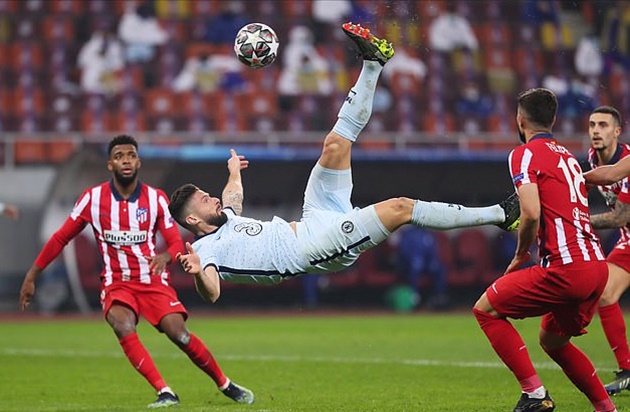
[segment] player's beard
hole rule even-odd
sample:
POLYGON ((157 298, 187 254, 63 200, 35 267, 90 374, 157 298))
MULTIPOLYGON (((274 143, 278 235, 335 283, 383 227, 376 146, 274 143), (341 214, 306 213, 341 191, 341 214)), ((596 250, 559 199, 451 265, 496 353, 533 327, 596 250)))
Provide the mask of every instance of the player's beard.
POLYGON ((518 130, 520 141, 521 139, 522 143, 526 143, 526 137, 525 133, 521 130, 520 129, 518 130))
POLYGON ((207 224, 217 227, 220 227, 227 222, 228 218, 226 214, 222 212, 218 215, 208 218, 206 221, 207 224))
POLYGON ((136 180, 138 172, 137 170, 131 175, 127 176, 123 175, 118 172, 114 172, 114 178, 119 185, 123 187, 128 187, 133 184, 136 180))

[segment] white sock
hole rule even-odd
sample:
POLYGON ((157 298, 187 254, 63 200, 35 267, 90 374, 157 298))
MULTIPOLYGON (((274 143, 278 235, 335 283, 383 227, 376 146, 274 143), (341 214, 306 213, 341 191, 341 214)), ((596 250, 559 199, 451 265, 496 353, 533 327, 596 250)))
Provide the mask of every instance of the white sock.
POLYGON ((530 398, 535 399, 543 399, 546 395, 546 391, 544 387, 545 386, 542 386, 538 388, 533 392, 527 392, 527 394, 530 398))
POLYGON ((221 391, 225 390, 230 384, 231 383, 230 379, 227 379, 225 383, 217 389, 219 389, 221 391))
POLYGON ((172 394, 170 395, 175 395, 175 394, 169 386, 166 387, 161 389, 158 393, 158 395, 166 392, 172 394))
POLYGON ((436 202, 428 202, 416 200, 413 210, 411 223, 417 226, 435 230, 446 230, 450 229, 491 224, 498 224, 503 222, 505 218, 505 214, 502 208, 498 205, 483 207, 468 208, 461 205, 436 202))
POLYGON ((332 130, 352 142, 356 141, 359 134, 367 124, 371 116, 374 96, 377 82, 383 67, 378 62, 365 60, 360 74, 355 85, 351 89, 342 106, 338 114, 338 119, 332 130))

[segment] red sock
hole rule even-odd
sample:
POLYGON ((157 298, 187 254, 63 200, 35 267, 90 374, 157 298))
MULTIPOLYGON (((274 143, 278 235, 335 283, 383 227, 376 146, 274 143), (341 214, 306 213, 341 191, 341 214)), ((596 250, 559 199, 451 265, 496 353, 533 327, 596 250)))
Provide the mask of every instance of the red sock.
POLYGON ((612 410, 616 409, 597 374, 593 365, 586 355, 578 348, 570 342, 557 349, 547 352, 550 357, 562 368, 564 373, 573 383, 578 389, 584 393, 595 407, 597 411, 606 410, 612 410))
POLYGON ((623 314, 618 303, 615 303, 607 306, 599 307, 599 314, 602 326, 610 346, 614 353, 620 369, 626 369, 630 370, 630 350, 626 335, 626 326, 623 314))
POLYGON ((148 352, 140 341, 136 332, 119 339, 119 342, 125 354, 133 366, 155 389, 158 393, 162 389, 168 386, 161 376, 148 352))
POLYGON ((542 386, 542 384, 534 368, 525 345, 522 339, 512 324, 505 319, 500 318, 496 318, 485 312, 473 308, 474 315, 494 350, 516 377, 520 384, 523 392, 532 392, 542 386))
POLYGON ((182 349, 196 365, 213 379, 217 387, 223 387, 227 381, 227 378, 224 374, 211 353, 204 343, 201 340, 191 333, 190 336, 190 342, 182 349))

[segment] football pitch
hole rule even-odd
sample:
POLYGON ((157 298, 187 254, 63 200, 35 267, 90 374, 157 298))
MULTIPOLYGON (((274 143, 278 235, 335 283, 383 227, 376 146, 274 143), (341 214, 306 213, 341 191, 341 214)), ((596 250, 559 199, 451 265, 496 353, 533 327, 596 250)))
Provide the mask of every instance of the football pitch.
MULTIPOLYGON (((193 365, 173 344, 142 321, 139 326, 139 334, 167 382, 180 396, 181 404, 171 410, 200 412, 211 411, 250 412, 335 411, 401 411, 442 412, 511 411, 521 393, 515 379, 494 353, 470 313, 436 315, 432 314, 395 315, 369 312, 359 315, 340 312, 316 315, 297 311, 287 315, 234 315, 210 310, 204 315, 194 312, 188 323, 190 330, 206 342, 229 377, 254 391, 257 401, 252 405, 237 404, 218 392, 210 379, 193 365)), ((31 411, 146 411, 146 405, 156 399, 153 390, 125 359, 112 331, 101 318, 54 320, 26 318, 22 321, 19 316, 0 322, 0 412, 31 411)), ((558 405, 556 411, 592 411, 591 405, 537 346, 538 319, 516 322, 543 381, 558 405)), ((603 380, 608 382, 616 365, 596 317, 586 336, 574 340, 593 360, 603 380)), ((630 410, 629 391, 614 398, 619 410, 630 410)))

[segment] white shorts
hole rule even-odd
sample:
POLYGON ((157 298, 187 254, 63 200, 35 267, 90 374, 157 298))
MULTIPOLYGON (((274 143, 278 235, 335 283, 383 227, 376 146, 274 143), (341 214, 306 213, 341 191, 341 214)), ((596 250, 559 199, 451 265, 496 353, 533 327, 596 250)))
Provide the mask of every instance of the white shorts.
POLYGON ((305 194, 302 219, 297 225, 297 236, 302 252, 309 263, 308 273, 329 273, 339 271, 352 265, 361 253, 385 240, 390 234, 378 217, 373 205, 360 209, 353 209, 350 199, 352 188, 351 170, 334 170, 326 169, 317 164, 310 175, 305 194))

